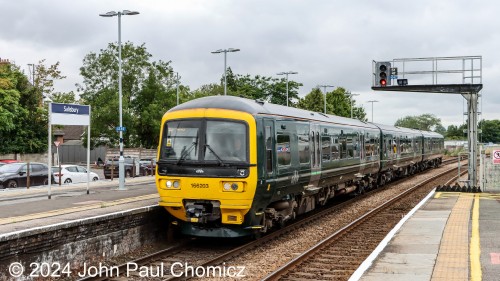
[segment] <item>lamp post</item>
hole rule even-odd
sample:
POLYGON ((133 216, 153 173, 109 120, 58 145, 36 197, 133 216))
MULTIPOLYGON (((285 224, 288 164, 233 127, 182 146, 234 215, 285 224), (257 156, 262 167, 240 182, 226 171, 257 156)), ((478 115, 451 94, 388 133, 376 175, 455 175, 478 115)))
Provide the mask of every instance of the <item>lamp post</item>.
POLYGON ((100 14, 100 16, 105 17, 111 17, 118 16, 118 48, 119 52, 118 56, 119 68, 119 144, 120 148, 119 167, 119 190, 125 190, 125 175, 124 166, 123 143, 123 133, 122 110, 122 70, 121 47, 121 15, 136 15, 140 12, 135 11, 124 10, 120 12, 111 11, 104 14, 100 14))
POLYGON ((226 68, 227 57, 227 53, 230 52, 236 52, 240 51, 240 49, 230 48, 226 49, 220 49, 212 52, 210 53, 216 54, 220 53, 224 53, 224 95, 227 95, 227 81, 226 74, 227 66, 226 68))
POLYGON ((286 75, 286 105, 288 108, 289 101, 288 94, 289 90, 288 85, 288 75, 293 74, 298 74, 298 72, 290 71, 286 72, 281 72, 276 74, 279 75, 286 75))
POLYGON ((371 100, 367 102, 372 104, 372 124, 373 122, 373 105, 375 102, 379 102, 376 100, 371 100))
POLYGON ((324 112, 326 115, 326 88, 331 87, 335 87, 332 85, 319 85, 316 87, 323 87, 324 91, 324 112))
POLYGON ((175 72, 176 76, 176 91, 177 105, 179 105, 179 77, 178 72, 175 72))
POLYGON ((359 96, 359 94, 354 94, 350 93, 352 94, 347 94, 348 97, 350 97, 351 109, 351 120, 353 117, 353 96, 359 96))

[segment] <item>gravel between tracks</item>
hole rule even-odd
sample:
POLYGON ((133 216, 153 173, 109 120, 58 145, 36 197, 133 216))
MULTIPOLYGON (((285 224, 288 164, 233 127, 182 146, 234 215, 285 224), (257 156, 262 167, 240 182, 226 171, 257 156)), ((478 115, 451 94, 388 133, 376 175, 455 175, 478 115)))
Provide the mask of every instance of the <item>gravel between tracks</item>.
MULTIPOLYGON (((420 174, 395 186, 380 191, 357 202, 357 204, 337 211, 324 217, 324 219, 310 224, 292 233, 287 234, 266 244, 265 247, 261 247, 250 251, 235 259, 226 263, 226 265, 245 266, 246 269, 244 273, 246 277, 237 280, 259 280, 297 256, 331 234, 340 229, 361 215, 374 208, 380 205, 384 202, 416 184, 457 164, 452 164, 428 171, 424 174, 420 174)), ((229 278, 214 278, 210 280, 229 280, 229 278)))

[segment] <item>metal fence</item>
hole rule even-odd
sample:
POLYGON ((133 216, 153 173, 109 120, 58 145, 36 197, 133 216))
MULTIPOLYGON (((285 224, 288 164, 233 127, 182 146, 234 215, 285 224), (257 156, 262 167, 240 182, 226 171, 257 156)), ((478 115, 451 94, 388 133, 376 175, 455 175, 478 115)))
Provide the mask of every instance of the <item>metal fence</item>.
MULTIPOLYGON (((85 163, 87 160, 87 149, 81 145, 66 145, 62 144, 64 145, 59 146, 59 159, 62 164, 72 164, 85 163)), ((90 151, 90 163, 95 163, 100 157, 103 161, 105 159, 107 148, 103 146, 94 149, 90 151)), ((55 147, 52 149, 53 155, 53 160, 56 160, 57 156, 55 147)), ((58 161, 54 161, 51 163, 55 163, 58 161)))
POLYGON ((481 155, 480 162, 480 179, 482 183, 482 190, 488 192, 500 192, 500 164, 493 164, 493 151, 500 150, 500 146, 488 146, 482 150, 481 155))

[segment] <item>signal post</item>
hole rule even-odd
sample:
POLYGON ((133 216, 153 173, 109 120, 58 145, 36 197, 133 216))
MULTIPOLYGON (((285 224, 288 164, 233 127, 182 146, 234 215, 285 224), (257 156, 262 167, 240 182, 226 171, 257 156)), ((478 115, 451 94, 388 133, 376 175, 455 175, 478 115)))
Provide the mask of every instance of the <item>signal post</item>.
POLYGON ((478 186, 477 175, 477 166, 478 148, 477 144, 478 136, 477 122, 478 116, 478 103, 479 93, 482 88, 482 56, 464 56, 462 57, 445 57, 415 58, 395 59, 391 61, 387 61, 379 62, 373 61, 373 77, 372 90, 379 91, 416 92, 438 93, 445 94, 460 94, 467 100, 468 132, 468 186, 478 186), (423 65, 427 64, 433 67, 427 70, 423 65), (417 64, 417 68, 411 68, 413 64, 417 64), (407 77, 415 77, 414 82, 407 77), (392 85, 395 80, 396 84, 392 85), (413 70, 406 70, 409 68, 413 70))

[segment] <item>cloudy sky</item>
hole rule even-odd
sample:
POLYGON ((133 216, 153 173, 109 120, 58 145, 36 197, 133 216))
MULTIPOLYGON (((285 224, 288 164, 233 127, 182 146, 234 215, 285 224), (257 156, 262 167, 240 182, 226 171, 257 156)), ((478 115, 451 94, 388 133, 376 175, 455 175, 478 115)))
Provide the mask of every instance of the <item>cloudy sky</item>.
MULTIPOLYGON (((82 81, 79 72, 84 56, 107 47, 108 42, 117 42, 118 32, 117 18, 98 17, 100 13, 125 10, 140 11, 139 15, 122 17, 122 41, 130 41, 137 45, 144 43, 155 60, 172 61, 172 66, 182 77, 182 83, 195 89, 202 85, 219 81, 223 70, 223 56, 209 53, 220 48, 240 48, 240 52, 228 54, 228 64, 236 74, 275 76, 279 72, 292 70, 300 73, 289 78, 305 84, 299 91, 302 97, 318 84, 341 86, 358 95, 355 100, 364 107, 370 120, 372 111, 368 100, 379 100, 374 106, 375 122, 393 124, 397 119, 408 115, 433 114, 440 118, 444 126, 461 124, 463 120, 463 98, 459 95, 422 93, 375 92, 371 90, 372 78, 372 62, 405 58, 467 56, 482 56, 482 111, 485 119, 500 119, 500 84, 496 83, 500 75, 500 1, 431 0, 411 1, 368 0, 348 1, 324 0, 137 0, 44 0, 0 0, 0 58, 11 60, 28 72, 27 64, 46 59, 46 64, 60 63, 60 69, 67 78, 56 85, 56 91, 76 91, 75 84, 82 81)), ((431 63, 414 66, 416 70, 432 70, 431 63)), ((447 78, 461 84, 461 76, 447 78)))

